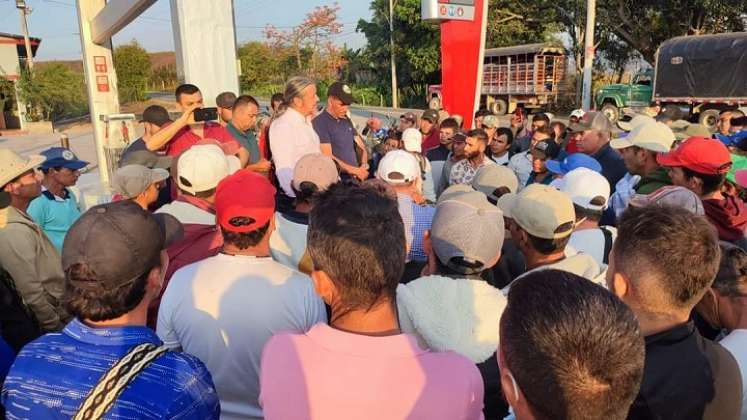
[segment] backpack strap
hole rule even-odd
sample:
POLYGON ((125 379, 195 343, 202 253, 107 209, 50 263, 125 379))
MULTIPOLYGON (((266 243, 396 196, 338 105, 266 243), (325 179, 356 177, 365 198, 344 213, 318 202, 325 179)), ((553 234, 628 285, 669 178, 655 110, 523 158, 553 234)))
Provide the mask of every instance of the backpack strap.
POLYGON ((134 347, 110 368, 91 391, 83 402, 73 420, 99 420, 104 416, 127 386, 146 368, 156 359, 169 350, 164 346, 157 346, 151 343, 144 343, 134 347))
POLYGON ((609 264, 609 255, 611 251, 613 243, 612 232, 604 227, 599 227, 604 237, 604 245, 603 264, 609 264))

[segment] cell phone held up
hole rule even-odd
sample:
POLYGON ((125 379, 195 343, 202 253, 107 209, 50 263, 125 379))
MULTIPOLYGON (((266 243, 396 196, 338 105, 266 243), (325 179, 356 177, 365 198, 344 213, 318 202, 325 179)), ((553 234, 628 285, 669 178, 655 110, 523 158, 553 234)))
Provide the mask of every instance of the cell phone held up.
POLYGON ((203 108, 197 109, 193 111, 194 117, 195 122, 213 121, 218 119, 217 108, 213 107, 203 108))

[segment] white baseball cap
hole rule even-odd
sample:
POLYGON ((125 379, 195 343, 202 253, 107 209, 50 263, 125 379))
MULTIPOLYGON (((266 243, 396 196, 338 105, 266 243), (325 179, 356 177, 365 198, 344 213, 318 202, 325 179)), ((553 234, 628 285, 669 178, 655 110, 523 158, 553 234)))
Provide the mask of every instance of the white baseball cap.
POLYGON ((403 131, 402 138, 404 146, 404 150, 411 152, 422 152, 422 135, 418 129, 412 128, 408 128, 403 131))
POLYGON ((556 185, 559 190, 567 195, 573 203, 585 209, 600 211, 605 209, 608 205, 610 194, 610 185, 606 178, 599 173, 587 168, 577 168, 567 173, 563 178, 559 179, 556 185))
POLYGON ((575 109, 570 113, 570 117, 583 118, 584 114, 585 116, 585 111, 582 109, 575 109))
POLYGON ((626 137, 611 140, 610 145, 612 148, 619 149, 635 146, 651 151, 656 152, 666 153, 670 151, 675 138, 673 131, 666 124, 652 120, 635 126, 626 137))
POLYGON ((650 123, 655 122, 655 119, 648 115, 642 114, 637 114, 629 121, 618 121, 617 124, 619 128, 625 131, 630 131, 638 126, 650 123))
POLYGON ((395 150, 387 153, 380 162, 377 172, 377 177, 382 180, 390 184, 395 185, 410 183, 418 179, 421 175, 420 168, 416 158, 409 152, 402 150, 395 150))
POLYGON ((512 219, 515 223, 529 234, 539 238, 550 239, 558 239, 567 237, 574 231, 576 219, 573 204, 567 195, 550 186, 536 183, 528 186, 517 194, 505 194, 497 201, 497 205, 503 212, 505 217, 512 219))
POLYGON ((218 183, 224 178, 240 169, 241 165, 238 157, 225 155, 223 150, 217 145, 213 144, 206 144, 202 145, 196 145, 191 147, 178 157, 177 172, 178 177, 177 182, 180 189, 191 194, 207 191, 217 187, 218 183))

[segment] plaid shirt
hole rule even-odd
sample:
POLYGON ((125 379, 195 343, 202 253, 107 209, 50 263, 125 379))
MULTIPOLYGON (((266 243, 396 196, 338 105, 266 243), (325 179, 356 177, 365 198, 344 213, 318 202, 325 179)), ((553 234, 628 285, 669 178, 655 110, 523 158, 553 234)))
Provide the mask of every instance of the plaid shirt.
POLYGON ((407 255, 406 261, 426 261, 427 259, 423 246, 423 236, 426 230, 430 230, 435 211, 435 206, 421 205, 415 203, 409 195, 397 193, 399 212, 402 218, 405 229, 406 239, 410 249, 407 255))

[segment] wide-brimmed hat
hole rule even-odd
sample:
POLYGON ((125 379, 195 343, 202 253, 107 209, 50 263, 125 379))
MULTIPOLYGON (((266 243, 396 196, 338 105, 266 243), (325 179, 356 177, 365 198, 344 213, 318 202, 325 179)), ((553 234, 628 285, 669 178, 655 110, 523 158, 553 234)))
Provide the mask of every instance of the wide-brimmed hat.
POLYGON ((31 155, 27 157, 23 157, 8 149, 0 149, 0 187, 4 186, 14 179, 28 171, 39 167, 47 159, 43 156, 39 155, 31 155))

